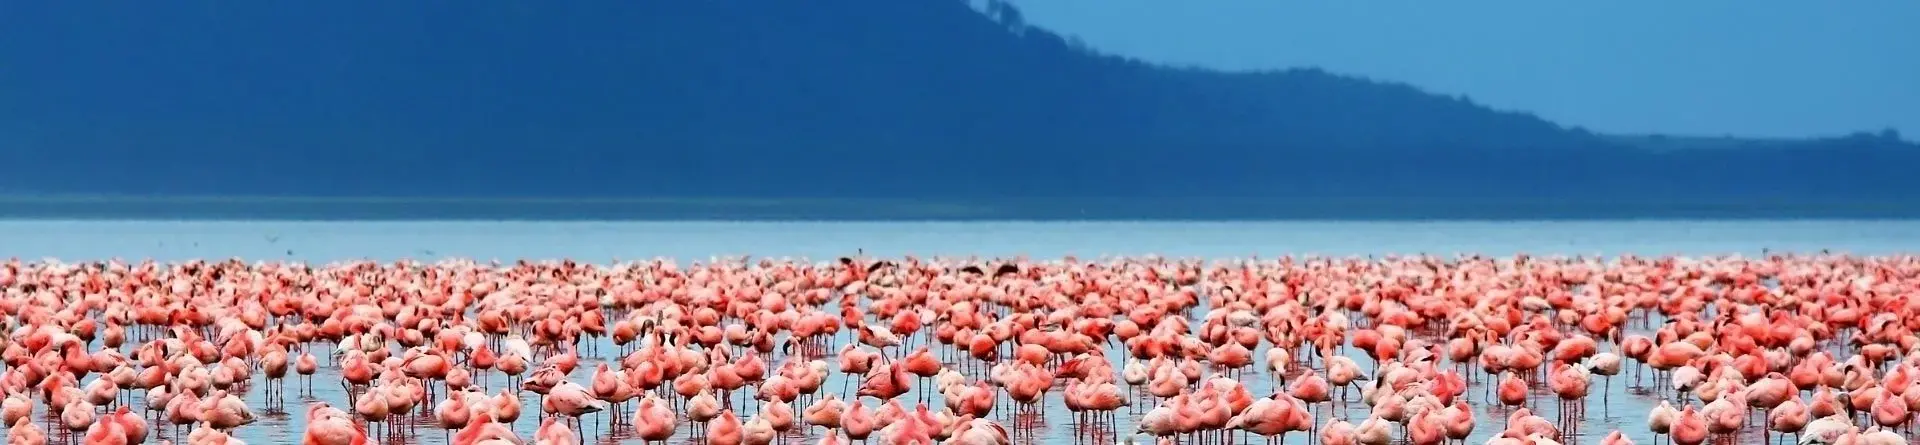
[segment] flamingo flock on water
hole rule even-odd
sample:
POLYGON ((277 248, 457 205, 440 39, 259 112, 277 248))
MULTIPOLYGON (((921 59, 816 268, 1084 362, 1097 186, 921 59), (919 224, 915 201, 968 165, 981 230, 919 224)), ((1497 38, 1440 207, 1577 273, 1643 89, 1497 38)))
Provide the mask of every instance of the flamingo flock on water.
POLYGON ((731 257, 683 266, 667 259, 603 265, 572 262, 247 263, 239 260, 172 263, 10 261, 0 268, 1 421, 9 444, 238 443, 263 420, 304 420, 292 440, 318 445, 443 441, 454 444, 583 444, 590 428, 611 440, 741 445, 785 443, 1002 445, 1040 442, 1040 430, 1064 424, 1079 442, 1224 444, 1288 438, 1327 445, 1444 445, 1476 439, 1497 445, 1632 444, 1627 432, 1676 445, 1753 441, 1807 444, 1886 445, 1910 443, 1920 399, 1920 257, 1819 255, 1743 257, 1488 257, 1284 258, 1268 260, 851 258, 822 262, 731 257), (1612 396, 1637 398, 1652 406, 1642 430, 1581 431, 1612 396), (540 419, 532 432, 513 427, 523 414, 540 419))

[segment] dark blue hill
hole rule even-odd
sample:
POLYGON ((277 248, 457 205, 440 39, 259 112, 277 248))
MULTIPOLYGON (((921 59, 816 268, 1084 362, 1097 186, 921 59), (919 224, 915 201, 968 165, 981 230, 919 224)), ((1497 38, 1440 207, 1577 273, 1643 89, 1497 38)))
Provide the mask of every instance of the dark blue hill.
POLYGON ((987 200, 1020 197, 1281 197, 1754 200, 1906 201, 1920 180, 1908 172, 1920 159, 1920 149, 1893 137, 1866 136, 1714 150, 1658 149, 1395 84, 1306 69, 1242 74, 1163 67, 1090 52, 1055 34, 1019 25, 1014 11, 988 16, 957 0, 474 2, 348 0, 318 2, 13 2, 0 10, 0 192, 71 194, 501 197, 847 197, 987 200))

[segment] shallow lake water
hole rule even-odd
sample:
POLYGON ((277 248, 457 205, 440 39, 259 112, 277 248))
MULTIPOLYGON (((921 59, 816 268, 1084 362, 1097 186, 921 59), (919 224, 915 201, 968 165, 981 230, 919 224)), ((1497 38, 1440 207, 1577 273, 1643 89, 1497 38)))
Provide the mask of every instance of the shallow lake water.
MULTIPOLYGON (((1920 221, 1303 222, 1245 223, 1014 222, 986 223, 448 222, 55 221, 0 221, 0 256, 88 261, 110 258, 170 260, 239 257, 251 260, 324 262, 355 259, 470 257, 485 260, 568 258, 584 261, 664 257, 691 260, 743 254, 823 260, 863 250, 867 255, 1030 256, 1042 258, 1156 254, 1173 257, 1239 258, 1255 255, 1375 255, 1401 252, 1564 255, 1760 254, 1764 250, 1811 252, 1826 249, 1858 253, 1920 252, 1920 221)), ((1597 376, 1582 419, 1568 443, 1593 443, 1617 428, 1641 445, 1657 443, 1645 427, 1645 415, 1661 396, 1629 390, 1632 369, 1606 383, 1597 376)), ((288 415, 264 414, 265 382, 257 375, 243 395, 261 419, 237 431, 236 436, 252 444, 297 443, 303 431, 305 403, 316 399, 347 407, 337 371, 324 360, 311 397, 300 397, 296 378, 286 380, 288 415)), ((1156 402, 1144 397, 1118 413, 1112 426, 1077 426, 1056 391, 1049 392, 1044 415, 1037 419, 1005 417, 1013 405, 1002 396, 994 411, 1000 424, 1034 423, 1033 443, 1075 443, 1078 433, 1131 435, 1140 416, 1156 402)), ((1474 404, 1477 424, 1471 443, 1480 443, 1503 428, 1508 409, 1490 402, 1486 376, 1476 377, 1464 396, 1474 404)), ((585 418, 583 435, 597 443, 638 443, 597 415, 585 418)), ((1319 407, 1317 426, 1333 415, 1356 423, 1368 413, 1355 388, 1344 407, 1319 407)), ((538 396, 523 392, 524 410, 514 429, 528 439, 539 422, 538 396)), ((595 366, 615 349, 601 342, 598 356, 586 353, 570 379, 586 385, 595 366)), ((424 414, 406 443, 445 443, 445 437, 424 414)), ((1272 393, 1276 380, 1251 368, 1240 377, 1256 397, 1272 393)), ((1536 387, 1533 410, 1551 421, 1560 405, 1544 387, 1536 387)), ((1757 415, 1738 442, 1760 444, 1762 436, 1757 415)), ((803 427, 786 441, 818 441, 820 429, 803 427)), ((154 421, 153 442, 170 437, 165 421, 154 421)), ((490 391, 498 391, 507 380, 498 374, 486 377, 490 391)), ((691 425, 681 424, 674 443, 690 442, 691 425)), ((822 391, 839 391, 846 377, 835 374, 822 391)), ((1357 352, 1350 355, 1370 371, 1372 362, 1357 352)), ((1296 433, 1286 443, 1308 443, 1310 438, 1296 433)), ((767 359, 771 369, 786 358, 777 354, 767 359)), ((938 394, 926 395, 929 406, 940 407, 938 394)), ((830 351, 851 340, 844 332, 830 351)), ((905 402, 922 399, 916 392, 901 396, 905 402)), ((1122 353, 1109 353, 1119 370, 1122 353)))
POLYGON ((0 256, 91 261, 113 258, 173 260, 240 257, 250 260, 327 262, 336 260, 463 257, 488 260, 569 258, 593 262, 661 257, 698 261, 717 256, 803 257, 822 261, 864 250, 868 255, 1014 256, 1095 258, 1114 255, 1223 258, 1290 255, 1476 254, 1507 255, 1523 252, 1538 255, 1687 255, 1760 254, 1763 250, 1810 252, 1822 250, 1862 253, 1920 252, 1920 220, 1719 221, 1715 220, 1570 221, 1053 222, 666 222, 394 221, 377 222, 0 220, 0 256))
MULTIPOLYGON (((350 404, 338 370, 325 359, 333 347, 324 343, 314 345, 322 365, 312 380, 312 395, 302 395, 297 375, 284 381, 286 413, 267 413, 266 379, 258 374, 240 392, 258 417, 258 422, 238 429, 234 437, 256 444, 298 443, 305 430, 305 410, 310 402, 323 401, 350 411, 350 404)), ((1064 408, 1059 384, 1045 396, 1043 416, 1009 417, 1014 405, 1002 391, 995 407, 995 421, 1011 429, 1016 423, 1033 426, 1030 438, 1020 443, 1076 443, 1087 440, 1110 444, 1115 434, 1149 444, 1153 437, 1134 433, 1140 417, 1158 401, 1141 389, 1132 406, 1115 412, 1115 423, 1077 426, 1073 414, 1064 408)), ((1595 376, 1591 395, 1585 400, 1586 415, 1576 428, 1565 427, 1568 443, 1593 443, 1617 428, 1637 443, 1656 444, 1645 426, 1645 415, 1662 397, 1632 388, 1632 370, 1607 381, 1595 376)), ((1481 443, 1504 428, 1504 418, 1513 411, 1492 400, 1488 378, 1472 370, 1468 389, 1463 396, 1474 406, 1477 426, 1469 443, 1481 443)), ((391 418, 393 425, 406 425, 400 443, 447 444, 447 434, 435 426, 430 407, 417 408, 414 415, 391 418)), ((640 443, 629 426, 613 427, 604 413, 583 418, 581 434, 596 443, 640 443)), ((1370 408, 1360 401, 1358 383, 1348 393, 1349 402, 1316 405, 1316 425, 1324 425, 1331 415, 1356 423, 1367 418, 1370 408)), ((598 363, 614 365, 615 346, 601 338, 594 347, 599 353, 583 348, 581 364, 568 378, 587 386, 598 363)), ((513 428, 528 440, 540 422, 539 395, 521 391, 522 413, 513 428)), ((1256 398, 1272 394, 1278 381, 1255 366, 1240 370, 1238 378, 1256 398)), ((1551 421, 1559 416, 1559 400, 1541 384, 1536 384, 1528 408, 1551 421)), ((190 427, 177 429, 152 411, 146 416, 152 427, 151 444, 168 438, 182 444, 190 427)), ((922 399, 935 411, 942 406, 937 390, 921 394, 927 382, 916 379, 914 390, 898 398, 909 410, 922 399)), ((833 373, 820 393, 839 392, 844 401, 859 384, 859 377, 833 373)), ((824 429, 802 426, 784 439, 791 443, 815 443, 824 429)), ((495 371, 475 378, 492 394, 507 386, 507 377, 495 371)), ((758 410, 758 402, 736 393, 733 407, 744 421, 758 410)), ((682 416, 674 443, 699 443, 690 434, 698 428, 682 416)), ((808 355, 832 362, 838 345, 855 340, 843 332, 832 346, 808 355)), ((57 426, 49 424, 43 404, 36 404, 36 417, 52 437, 60 434, 57 426)), ((1344 351, 1370 373, 1375 364, 1356 350, 1348 348, 1344 351)), ((145 409, 144 393, 134 393, 132 406, 138 412, 145 409)), ((1121 369, 1124 350, 1109 350, 1116 369, 1121 369)), ((944 358, 950 368, 963 369, 967 358, 944 358)), ((966 373, 970 381, 985 379, 984 367, 966 373)), ((1297 433, 1285 439, 1286 443, 1309 443, 1309 438, 1297 433)), ((771 369, 787 358, 778 352, 767 358, 771 369)), ((1756 424, 1747 435, 1757 444, 1761 428, 1756 424)), ((870 408, 877 408, 880 402, 872 398, 861 399, 870 408)), ((1650 390, 1653 382, 1649 373, 1641 383, 1650 390)), ((795 404, 795 415, 805 407, 804 401, 795 404)), ((1265 344, 1254 355, 1264 357, 1265 344)))

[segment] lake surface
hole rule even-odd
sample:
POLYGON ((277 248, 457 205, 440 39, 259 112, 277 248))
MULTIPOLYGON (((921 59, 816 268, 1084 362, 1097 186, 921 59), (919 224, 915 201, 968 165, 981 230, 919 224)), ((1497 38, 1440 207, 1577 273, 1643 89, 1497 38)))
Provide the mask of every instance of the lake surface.
POLYGON ((655 197, 651 198, 476 198, 172 196, 64 196, 0 194, 0 219, 190 220, 383 221, 432 220, 656 221, 675 220, 722 221, 1007 221, 1153 220, 1157 221, 1462 220, 1795 219, 1920 219, 1920 200, 1878 199, 1849 200, 1757 197, 1703 201, 1652 196, 1630 196, 1607 200, 1550 198, 1438 198, 1296 197, 1240 198, 1227 197, 1033 198, 964 199, 655 197))
MULTIPOLYGON (((715 255, 791 256, 825 260, 863 250, 869 255, 1032 256, 1041 258, 1155 254, 1176 257, 1234 258, 1255 255, 1376 255, 1402 252, 1564 255, 1760 254, 1762 250, 1812 252, 1825 249, 1865 254, 1920 253, 1920 221, 1522 221, 1500 222, 846 222, 489 222, 463 221, 350 222, 225 221, 0 220, 0 256, 88 261, 110 258, 171 260, 237 257, 255 260, 429 259, 456 256, 503 260, 561 258, 595 261, 663 257, 700 261, 715 255)), ((1644 428, 1644 415, 1660 396, 1626 390, 1632 370, 1604 385, 1598 378, 1573 443, 1595 443, 1610 430, 1621 429, 1639 444, 1657 443, 1644 428)), ((344 406, 337 370, 323 365, 310 397, 289 396, 290 415, 264 415, 259 423, 238 430, 237 436, 252 443, 294 443, 304 430, 303 401, 324 400, 344 406)), ((1037 424, 1032 443, 1064 444, 1089 431, 1129 433, 1153 400, 1136 401, 1137 409, 1121 411, 1114 425, 1077 427, 1054 390, 1048 395, 1045 419, 1022 419, 1037 424)), ((1476 405, 1477 429, 1469 443, 1480 443, 1500 429, 1509 411, 1489 402, 1483 377, 1465 393, 1476 405)), ((589 416, 584 433, 592 443, 640 443, 608 426, 605 417, 589 416)), ((522 393, 526 406, 515 430, 529 438, 538 421, 537 397, 522 393)), ((421 424, 405 443, 445 443, 428 418, 410 418, 421 424)), ((1366 417, 1365 404, 1353 403, 1317 414, 1319 424, 1332 414, 1357 422, 1366 417)), ((1543 388, 1535 388, 1535 412, 1552 420, 1558 412, 1554 397, 1543 388)), ((1243 379, 1256 396, 1270 394, 1276 381, 1260 372, 1248 372, 1243 379)), ((258 376, 244 397, 257 410, 265 405, 262 378, 258 376)), ((600 358, 589 356, 569 378, 585 383, 600 358)), ((822 430, 810 427, 788 443, 813 443, 822 430)), ((693 443, 686 433, 694 428, 683 423, 673 443, 693 443)), ((1757 425, 1739 443, 1760 443, 1757 425)), ((169 437, 173 430, 157 425, 153 440, 169 437)), ((839 391, 841 376, 835 375, 824 390, 839 391)), ((1284 442, 1303 445, 1308 439, 1295 433, 1284 442)), ((497 391, 505 379, 493 374, 490 387, 497 391)), ((1010 410, 1013 405, 1002 398, 995 412, 1010 410)), ((1364 368, 1373 365, 1356 353, 1364 368)))
POLYGON ((594 261, 664 257, 690 260, 730 254, 829 260, 861 250, 871 255, 1030 256, 1041 258, 1155 254, 1174 257, 1230 257, 1296 255, 1372 255, 1401 253, 1560 254, 1571 255, 1758 254, 1763 250, 1809 252, 1825 249, 1857 253, 1920 252, 1920 220, 1804 221, 1658 221, 1368 222, 611 222, 431 221, 387 222, 14 220, 0 220, 0 256, 34 259, 53 257, 75 261, 113 258, 169 260, 240 257, 252 260, 430 259, 453 256, 500 260, 558 258, 594 261))
MULTIPOLYGON (((1028 429, 1014 437, 1015 444, 1068 444, 1115 445, 1115 437, 1130 437, 1140 444, 1154 444, 1152 435, 1135 434, 1140 419, 1160 401, 1139 388, 1129 406, 1116 411, 1112 422, 1082 423, 1065 406, 1062 393, 1063 383, 1057 382, 1040 403, 1044 414, 1013 414, 1017 405, 1000 390, 991 419, 1011 431, 1019 424, 1028 429)), ((322 401, 351 412, 351 403, 338 368, 328 361, 334 345, 317 342, 314 352, 321 359, 310 393, 302 393, 299 377, 290 374, 283 384, 285 413, 268 412, 267 380, 257 371, 247 387, 236 389, 256 415, 256 422, 234 430, 231 435, 250 444, 299 444, 307 427, 305 409, 309 404, 322 401)), ((1635 386, 1631 370, 1607 380, 1595 376, 1584 417, 1575 424, 1562 424, 1565 443, 1593 444, 1617 428, 1638 444, 1657 444, 1645 426, 1645 416, 1663 396, 1648 393, 1654 383, 1650 375, 1635 386)), ((408 414, 394 414, 384 424, 369 426, 370 443, 449 444, 449 435, 436 425, 431 403, 408 414), (382 442, 387 427, 398 433, 382 442)), ((1463 395, 1473 407, 1476 426, 1467 443, 1480 444, 1503 431, 1506 416, 1516 411, 1495 401, 1489 388, 1495 381, 1469 365, 1469 388, 1463 395)), ((579 431, 588 444, 642 444, 630 425, 612 426, 606 412, 584 416, 579 431)), ((1344 402, 1336 389, 1334 402, 1315 405, 1316 427, 1335 417, 1357 424, 1368 417, 1371 407, 1360 401, 1360 386, 1350 387, 1344 402)), ((144 391, 128 391, 133 399, 129 407, 145 414, 150 427, 149 443, 183 443, 194 427, 173 425, 156 411, 148 411, 144 391)), ((597 354, 582 347, 580 366, 567 379, 588 386, 595 368, 602 363, 619 366, 610 340, 597 339, 597 354)), ((524 391, 517 393, 522 409, 511 428, 530 444, 542 420, 539 395, 524 391)), ((857 399, 871 410, 883 403, 871 397, 854 397, 860 377, 831 372, 818 397, 833 392, 850 404, 857 399)), ((1243 369, 1237 378, 1255 398, 1270 396, 1284 384, 1255 365, 1243 369)), ((1550 420, 1558 418, 1559 399, 1542 383, 1531 387, 1527 409, 1550 420)), ((944 404, 928 382, 916 379, 911 390, 895 399, 908 411, 921 401, 937 412, 944 404)), ((948 368, 961 371, 971 382, 989 379, 984 365, 957 352, 953 358, 939 353, 948 368)), ((797 445, 816 444, 827 429, 796 423, 796 427, 775 443, 797 445)), ((671 445, 704 445, 692 432, 705 429, 677 413, 679 423, 671 445)), ((856 341, 850 332, 841 332, 827 348, 807 351, 806 359, 821 359, 833 364, 838 345, 856 341)), ((759 412, 760 404, 742 391, 733 395, 733 408, 743 423, 759 412)), ((475 374, 476 384, 494 395, 507 386, 507 377, 496 370, 475 374)), ((35 404, 34 417, 53 441, 62 430, 43 402, 35 404)), ((1759 445, 1763 421, 1752 422, 1738 443, 1759 445)), ((1371 375, 1376 363, 1358 351, 1347 347, 1344 352, 1371 375)), ((1311 438, 1299 433, 1290 434, 1279 443, 1305 445, 1319 442, 1317 431, 1311 438)), ((1126 352, 1116 345, 1107 351, 1117 370, 1122 368, 1126 352)), ((777 351, 765 358, 771 370, 789 357, 777 351)), ((1261 443, 1260 436, 1233 434, 1232 443, 1261 443)), ((792 403, 796 419, 810 401, 792 403)), ((1629 331, 1645 335, 1645 326, 1635 325, 1629 331)), ((1268 345, 1261 345, 1254 357, 1263 357, 1268 345)), ((1196 310, 1189 315, 1196 324, 1202 311, 1196 310)), ((923 331, 915 343, 931 341, 923 331)), ((100 376, 96 374, 80 381, 82 386, 100 376)), ((1219 369, 1208 368, 1207 376, 1218 376, 1219 369)), ((1287 377, 1298 377, 1301 370, 1295 369, 1287 377)), ((1401 433, 1396 426, 1392 434, 1398 439, 1401 433)))

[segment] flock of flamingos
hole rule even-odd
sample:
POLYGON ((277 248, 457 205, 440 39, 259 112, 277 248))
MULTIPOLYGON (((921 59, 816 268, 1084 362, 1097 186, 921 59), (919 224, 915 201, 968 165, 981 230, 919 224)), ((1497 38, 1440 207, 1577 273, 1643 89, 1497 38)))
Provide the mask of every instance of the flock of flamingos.
POLYGON ((305 264, 196 261, 170 264, 7 262, 1 270, 1 418, 9 444, 240 443, 267 420, 290 419, 278 442, 330 445, 371 443, 578 444, 588 440, 762 445, 787 442, 982 445, 1043 442, 1037 430, 1070 428, 1077 442, 1225 444, 1296 439, 1325 445, 1452 444, 1546 445, 1582 441, 1611 445, 1750 441, 1874 445, 1909 444, 1920 399, 1920 257, 1779 256, 1642 258, 1427 257, 1198 260, 842 259, 823 262, 738 258, 682 266, 666 260, 605 265, 560 261, 490 265, 471 261, 305 264), (1628 413, 1632 420, 1589 433, 1590 409, 1623 397, 1651 407, 1628 413), (538 428, 515 423, 537 415, 538 428))

